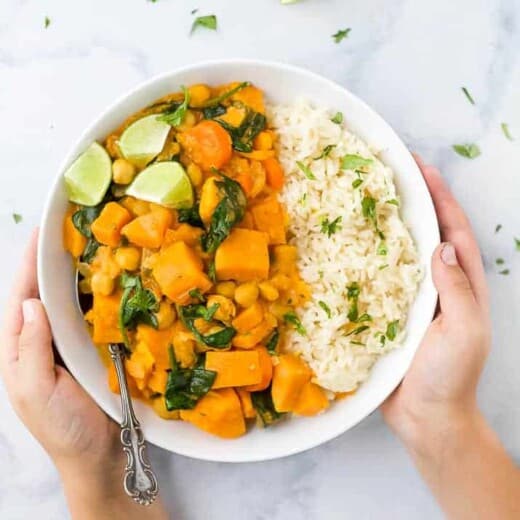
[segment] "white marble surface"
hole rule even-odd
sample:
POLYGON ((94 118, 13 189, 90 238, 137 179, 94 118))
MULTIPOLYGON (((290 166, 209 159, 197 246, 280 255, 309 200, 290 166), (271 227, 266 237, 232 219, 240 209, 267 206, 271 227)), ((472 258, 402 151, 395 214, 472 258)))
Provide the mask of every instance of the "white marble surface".
MULTIPOLYGON (((0 306, 6 305, 7 291, 29 232, 38 222, 46 192, 64 154, 85 126, 116 97, 152 75, 193 61, 211 58, 244 57, 274 59, 304 66, 342 83, 373 106, 394 126, 410 147, 440 166, 472 219, 484 254, 493 302, 494 347, 481 384, 480 399, 484 411, 516 460, 520 462, 520 386, 517 375, 520 364, 520 252, 514 251, 513 235, 520 236, 520 3, 516 0, 304 0, 299 4, 281 7, 278 0, 157 0, 93 0, 78 2, 59 0, 0 0, 0 209, 0 306), (189 38, 190 11, 197 6, 202 14, 217 13, 220 27, 217 33, 201 31, 189 38), (478 142, 484 154, 472 162, 453 154, 451 144, 468 140, 478 142), (342 27, 353 27, 349 38, 337 46, 329 36, 342 27), (499 276, 493 260, 502 256, 512 273, 508 276, 499 276), (509 143, 500 131, 500 122, 507 121, 517 140, 509 143), (467 85, 478 105, 470 105, 460 91, 460 86, 467 85), (15 226, 11 213, 23 213, 23 222, 15 226), (44 30, 44 16, 51 18, 51 25, 44 30), (493 232, 499 222, 504 226, 498 235, 493 232)), ((191 460, 152 448, 153 460, 160 473, 163 494, 175 519, 327 519, 359 518, 382 519, 441 518, 441 514, 413 468, 404 451, 385 426, 377 413, 349 433, 308 453, 278 461, 244 465, 213 464, 191 460)), ((0 518, 7 520, 25 519, 36 515, 47 520, 68 518, 59 480, 49 460, 14 415, 0 389, 0 518)))

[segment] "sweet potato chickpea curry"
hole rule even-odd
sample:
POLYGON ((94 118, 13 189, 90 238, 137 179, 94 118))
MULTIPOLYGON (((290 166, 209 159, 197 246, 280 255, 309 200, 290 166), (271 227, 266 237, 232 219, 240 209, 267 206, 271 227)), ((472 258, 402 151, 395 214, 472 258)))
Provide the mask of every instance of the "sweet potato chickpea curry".
POLYGON ((107 343, 124 343, 127 349, 126 370, 132 395, 149 403, 161 418, 187 421, 206 431, 227 439, 245 434, 247 420, 256 418, 267 427, 289 412, 309 417, 327 408, 330 402, 323 390, 312 382, 313 375, 306 363, 295 354, 283 351, 288 328, 305 333, 295 311, 310 297, 309 290, 298 274, 296 247, 287 244, 287 216, 276 195, 284 185, 284 174, 274 151, 276 136, 265 118, 263 92, 246 82, 215 87, 199 84, 164 97, 129 118, 102 143, 110 165, 109 179, 99 195, 101 201, 89 206, 71 202, 64 223, 64 244, 75 260, 80 275, 79 288, 81 296, 91 301, 86 317, 93 340, 108 368, 108 383, 112 391, 118 392, 117 376, 107 354, 107 343), (150 192, 160 182, 162 169, 174 168, 179 179, 188 179, 188 191, 176 187, 168 200, 150 192))

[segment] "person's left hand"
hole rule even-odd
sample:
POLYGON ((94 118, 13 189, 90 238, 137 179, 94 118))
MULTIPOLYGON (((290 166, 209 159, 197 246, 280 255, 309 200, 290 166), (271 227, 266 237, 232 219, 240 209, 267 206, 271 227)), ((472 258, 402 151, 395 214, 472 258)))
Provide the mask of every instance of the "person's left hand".
POLYGON ((97 468, 107 466, 100 461, 117 461, 119 473, 122 471, 120 449, 118 445, 119 433, 117 425, 111 421, 64 368, 56 364, 53 353, 51 333, 45 310, 38 296, 36 266, 37 232, 34 232, 8 303, 4 325, 0 335, 0 369, 9 397, 16 412, 30 431, 52 458, 60 472, 66 472, 70 467, 97 468))

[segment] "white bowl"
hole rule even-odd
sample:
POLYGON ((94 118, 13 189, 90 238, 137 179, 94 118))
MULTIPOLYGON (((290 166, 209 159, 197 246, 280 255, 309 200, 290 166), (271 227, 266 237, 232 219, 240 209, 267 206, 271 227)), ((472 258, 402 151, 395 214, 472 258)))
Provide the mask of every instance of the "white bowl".
POLYGON ((375 366, 369 379, 354 396, 336 403, 324 414, 313 418, 293 418, 269 429, 255 428, 244 436, 234 440, 221 440, 180 421, 166 421, 159 418, 149 407, 136 400, 135 407, 146 437, 150 442, 176 453, 204 460, 232 462, 260 461, 291 455, 319 445, 345 432, 371 413, 385 400, 401 381, 432 318, 437 297, 430 275, 430 257, 439 240, 438 226, 432 202, 418 167, 404 144, 388 124, 366 104, 342 87, 309 71, 284 64, 241 60, 228 60, 196 64, 161 75, 141 85, 112 104, 81 136, 66 157, 51 190, 43 213, 38 252, 38 274, 41 298, 47 309, 56 346, 68 369, 105 412, 117 421, 121 419, 119 397, 108 389, 106 371, 99 358, 75 303, 74 274, 72 261, 62 246, 62 220, 68 203, 61 177, 66 168, 93 140, 101 139, 120 124, 126 117, 167 93, 178 90, 180 86, 197 83, 220 84, 232 81, 250 80, 265 91, 268 99, 275 102, 288 102, 299 96, 308 98, 317 104, 344 113, 347 126, 369 143, 382 150, 382 160, 395 170, 399 194, 402 198, 402 213, 415 239, 426 275, 410 313, 407 328, 407 338, 404 346, 383 357, 375 366))

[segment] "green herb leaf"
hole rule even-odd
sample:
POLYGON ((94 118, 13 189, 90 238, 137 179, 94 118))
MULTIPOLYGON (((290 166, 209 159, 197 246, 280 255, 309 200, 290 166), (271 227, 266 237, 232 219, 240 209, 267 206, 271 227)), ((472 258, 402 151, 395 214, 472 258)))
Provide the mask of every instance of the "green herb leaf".
POLYGON ((307 193, 304 193, 300 199, 299 198, 299 202, 301 205, 305 205, 307 197, 307 193))
POLYGON ((268 351, 271 355, 275 355, 277 352, 277 348, 279 341, 280 337, 280 333, 278 328, 275 328, 273 332, 269 338, 266 343, 266 347, 268 351))
POLYGON ((373 160, 369 158, 364 158, 358 155, 352 154, 346 154, 341 161, 341 168, 347 170, 357 170, 363 168, 368 168, 373 162, 373 160))
POLYGON ((464 144, 460 144, 454 145, 453 146, 454 151, 463 157, 473 159, 481 155, 480 149, 477 144, 469 143, 464 144))
POLYGON ((506 261, 502 258, 497 258, 495 261, 496 265, 503 265, 505 262, 506 261))
POLYGON ((220 119, 215 120, 229 133, 232 140, 233 148, 238 151, 248 153, 253 150, 253 139, 266 127, 266 117, 262 114, 249 110, 239 127, 235 127, 220 119))
POLYGON ((358 323, 364 323, 362 322, 372 321, 372 317, 367 313, 363 313, 356 321, 358 323))
POLYGON ((391 199, 386 201, 387 204, 395 205, 395 206, 399 207, 399 201, 396 199, 391 199))
POLYGON ((283 315, 283 318, 285 322, 293 325, 295 329, 299 334, 303 336, 307 335, 307 331, 306 330, 297 316, 294 312, 288 312, 283 315))
POLYGON ((361 178, 356 178, 352 183, 352 187, 355 189, 359 187, 363 182, 363 179, 361 178))
POLYGON ((189 106, 190 96, 189 90, 182 86, 181 87, 184 94, 184 99, 182 103, 174 109, 163 112, 157 119, 166 123, 174 127, 181 125, 184 119, 189 106))
POLYGON ((514 239, 516 252, 517 251, 520 251, 520 239, 519 239, 515 237, 514 239))
POLYGON ((321 300, 319 301, 318 302, 319 306, 323 309, 329 319, 331 318, 332 314, 330 307, 323 301, 321 300))
POLYGON ((366 325, 363 325, 356 328, 350 332, 346 334, 346 337, 353 335, 357 335, 369 329, 370 327, 366 325))
POLYGON ((196 204, 190 208, 181 208, 177 210, 178 214, 178 221, 181 223, 186 223, 192 226, 204 229, 204 225, 201 219, 199 212, 199 208, 198 204, 196 204))
POLYGON ((509 269, 505 269, 501 271, 499 271, 500 276, 501 275, 508 275, 510 274, 510 270, 509 269))
POLYGON ((205 297, 204 296, 198 288, 197 288, 190 290, 188 293, 190 297, 195 299, 202 303, 206 302, 205 301, 205 297))
POLYGON ((169 372, 166 386, 164 394, 165 404, 168 411, 179 410, 193 409, 201 397, 207 394, 211 388, 215 380, 217 373, 206 369, 200 366, 190 369, 186 369, 180 368, 175 358, 175 354, 172 346, 170 344, 169 351, 171 369, 169 372))
POLYGON ((348 312, 348 317, 349 321, 353 322, 357 322, 359 317, 358 304, 358 300, 360 292, 360 285, 356 282, 352 282, 347 288, 347 298, 351 303, 348 312))
POLYGON ((21 222, 22 222, 23 218, 22 214, 14 213, 12 215, 13 221, 17 224, 21 222))
POLYGON ((386 331, 386 336, 390 341, 394 341, 399 331, 399 320, 396 320, 389 323, 388 323, 386 331))
POLYGON ((380 340, 380 347, 384 347, 386 342, 386 337, 385 335, 381 333, 380 340))
POLYGON ((44 28, 46 29, 50 26, 51 22, 50 18, 47 16, 45 16, 44 21, 44 28))
POLYGON ((502 123, 501 126, 502 131, 504 135, 508 140, 513 141, 514 139, 511 134, 507 123, 502 123))
POLYGON ((321 154, 313 159, 314 161, 322 159, 328 157, 332 151, 337 145, 333 144, 329 144, 331 145, 326 145, 321 154))
POLYGON ((298 167, 304 174, 309 180, 316 180, 315 176, 309 167, 305 165, 300 161, 296 161, 296 164, 298 167))
POLYGON ((265 390, 251 393, 252 403, 264 427, 269 427, 281 419, 285 414, 276 411, 273 403, 271 391, 271 386, 265 390))
POLYGON ((198 8, 193 9, 190 13, 192 15, 193 15, 198 12, 198 8))
POLYGON ((328 218, 324 218, 321 222, 321 232, 325 234, 330 238, 336 232, 341 229, 341 224, 342 218, 343 217, 339 216, 330 222, 328 218))
POLYGON ((497 224, 499 225, 496 225, 495 229, 495 233, 498 233, 502 228, 503 227, 502 224, 497 224))
MULTIPOLYGON (((231 97, 238 92, 243 89, 247 87, 251 86, 251 82, 245 80, 235 87, 217 96, 206 101, 205 108, 212 107, 219 105, 224 101, 231 97)), ((224 108, 224 112, 226 111, 225 107, 221 107, 224 108)))
POLYGON ((198 27, 202 27, 211 30, 217 30, 217 17, 214 15, 207 15, 203 16, 199 16, 194 20, 192 25, 190 34, 192 34, 198 27))
POLYGON ((366 196, 361 200, 362 212, 363 216, 368 220, 372 221, 375 225, 377 230, 377 227, 376 200, 372 197, 366 196))
POLYGON ((347 28, 345 29, 339 30, 334 34, 332 35, 332 39, 333 37, 335 43, 339 43, 348 36, 351 30, 351 28, 347 28))
POLYGON ((206 234, 202 236, 201 243, 205 252, 214 253, 218 247, 230 233, 232 228, 244 217, 247 200, 245 195, 239 183, 223 175, 222 180, 215 183, 223 196, 213 213, 209 228, 206 234))
POLYGON ((210 262, 208 268, 208 276, 213 283, 215 283, 217 282, 217 278, 215 261, 214 260, 210 262))
POLYGON ((347 286, 347 297, 349 300, 358 298, 360 293, 360 287, 358 283, 354 282, 347 286))
POLYGON ((342 124, 343 120, 343 116, 342 112, 337 112, 331 119, 332 122, 339 125, 340 124, 342 124))
POLYGON ((388 252, 388 250, 386 242, 382 240, 379 244, 377 248, 377 255, 384 256, 386 256, 388 252))
POLYGON ((464 94, 468 100, 472 105, 475 105, 475 102, 473 98, 466 87, 462 87, 461 89, 464 94))
POLYGON ((389 267, 389 264, 384 264, 380 266, 379 265, 378 270, 383 270, 389 267))
POLYGON ((104 205, 104 201, 97 206, 89 207, 85 206, 76 211, 72 216, 72 221, 74 226, 81 234, 87 238, 87 243, 81 257, 81 262, 89 263, 93 260, 100 245, 92 234, 91 227, 92 222, 99 216, 104 205))

